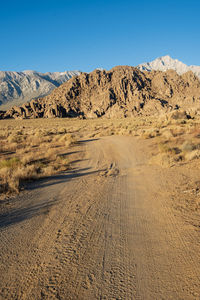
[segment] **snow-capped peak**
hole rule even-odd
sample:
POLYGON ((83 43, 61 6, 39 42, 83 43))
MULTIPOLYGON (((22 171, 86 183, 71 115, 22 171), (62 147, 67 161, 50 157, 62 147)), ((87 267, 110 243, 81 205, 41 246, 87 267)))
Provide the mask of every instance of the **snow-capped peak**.
POLYGON ((155 70, 166 71, 170 69, 171 69, 175 70, 178 74, 182 74, 187 72, 189 71, 193 71, 200 79, 200 66, 189 66, 180 61, 176 59, 171 58, 169 55, 165 55, 167 56, 164 56, 157 58, 151 62, 144 63, 137 66, 137 68, 141 70, 142 71, 150 71, 155 70))

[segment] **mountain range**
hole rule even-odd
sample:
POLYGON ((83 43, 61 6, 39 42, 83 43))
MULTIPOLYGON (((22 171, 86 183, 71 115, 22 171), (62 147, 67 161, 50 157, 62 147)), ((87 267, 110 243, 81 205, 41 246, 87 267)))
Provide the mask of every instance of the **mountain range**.
POLYGON ((197 76, 200 78, 200 66, 196 66, 192 65, 189 66, 176 59, 171 58, 169 55, 165 55, 167 56, 163 56, 156 59, 151 62, 143 63, 137 66, 138 69, 142 71, 150 71, 155 70, 166 71, 170 69, 174 70, 180 75, 185 73, 189 71, 191 71, 197 76))
MULTIPOLYGON (((44 97, 52 93, 52 91, 73 77, 81 74, 81 71, 74 71, 39 73, 41 72, 31 71, 16 72, 6 71, 0 71, 0 110, 5 110, 10 109, 14 104, 19 106, 24 104, 24 103, 33 99, 44 97)), ((169 70, 174 70, 177 74, 181 75, 191 70, 200 80, 200 66, 188 66, 177 59, 173 59, 167 55, 158 58, 150 62, 144 63, 137 66, 135 68, 143 72, 161 71, 165 72, 169 70)), ((102 72, 106 70, 100 69, 95 70, 102 72)))
POLYGON ((0 71, 0 105, 1 109, 6 108, 13 105, 19 105, 25 102, 38 97, 42 97, 47 95, 52 92, 52 90, 59 86, 63 83, 70 79, 73 76, 81 74, 79 71, 51 72, 46 73, 42 73, 30 70, 30 71, 17 72, 7 71, 0 71))
POLYGON ((81 73, 79 76, 75 76, 55 89, 50 94, 45 97, 36 99, 26 103, 21 106, 14 106, 6 112, 0 113, 0 118, 52 118, 57 117, 61 118, 65 117, 72 118, 82 118, 86 119, 91 118, 119 118, 154 115, 157 116, 161 113, 184 110, 187 114, 191 112, 197 112, 199 108, 200 98, 200 79, 191 71, 187 72, 181 75, 177 74, 174 70, 145 72, 140 71, 137 67, 119 66, 108 71, 104 70, 96 70, 90 73, 81 73))

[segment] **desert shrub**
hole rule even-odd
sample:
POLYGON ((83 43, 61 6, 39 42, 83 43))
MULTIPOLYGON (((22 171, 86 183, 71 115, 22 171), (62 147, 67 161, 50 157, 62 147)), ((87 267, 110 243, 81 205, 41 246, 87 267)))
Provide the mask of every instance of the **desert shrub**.
POLYGON ((194 138, 198 138, 199 140, 200 136, 200 129, 198 128, 194 128, 190 129, 190 131, 191 132, 188 132, 192 134, 194 138))
POLYGON ((14 192, 18 192, 19 183, 18 182, 14 180, 12 171, 10 167, 4 167, 0 169, 0 180, 1 178, 0 184, 1 188, 1 192, 7 192, 9 191, 14 192))
POLYGON ((172 130, 172 134, 174 137, 183 135, 185 132, 185 128, 181 127, 177 127, 179 128, 175 128, 172 130))
POLYGON ((10 135, 9 136, 7 140, 9 143, 13 143, 11 142, 16 143, 20 143, 22 141, 22 137, 20 135, 16 135, 15 133, 10 135))
POLYGON ((39 158, 37 154, 37 157, 34 152, 30 152, 22 156, 21 161, 23 165, 29 164, 30 163, 36 160, 36 156, 37 158, 37 159, 39 158))
POLYGON ((158 144, 158 148, 160 153, 167 153, 173 155, 175 155, 181 153, 181 149, 177 148, 179 147, 174 147, 170 146, 167 142, 162 142, 158 144))
POLYGON ((194 143, 190 141, 185 141, 180 147, 182 151, 186 151, 189 152, 195 149, 196 147, 194 143))
POLYGON ((1 186, 1 190, 4 192, 19 192, 22 184, 24 180, 36 179, 39 175, 37 174, 39 173, 38 171, 39 169, 37 165, 31 165, 29 166, 21 166, 15 169, 14 170, 8 167, 5 167, 1 169, 0 170, 1 186))
POLYGON ((58 129, 58 134, 63 134, 67 133, 67 132, 66 128, 61 128, 63 127, 59 128, 58 129))
POLYGON ((67 147, 73 144, 76 144, 77 142, 77 140, 76 140, 74 135, 70 134, 65 134, 65 140, 64 138, 65 142, 65 146, 67 146, 67 147))
POLYGON ((160 132, 161 134, 161 136, 167 139, 169 139, 173 137, 174 136, 172 130, 167 128, 165 128, 160 132))
POLYGON ((30 143, 30 144, 32 147, 39 146, 43 141, 42 137, 34 136, 33 137, 29 137, 30 143))
POLYGON ((0 161, 0 168, 16 168, 16 165, 17 167, 20 163, 20 160, 16 157, 14 157, 12 158, 0 161))
POLYGON ((3 147, 5 151, 10 152, 15 152, 18 147, 18 144, 13 142, 12 143, 8 143, 4 144, 4 147, 3 147))
POLYGON ((11 171, 9 167, 4 167, 0 169, 0 177, 2 182, 4 183, 5 182, 7 177, 11 175, 11 171))
POLYGON ((149 128, 151 129, 146 129, 143 134, 143 138, 148 139, 149 138, 153 138, 159 135, 159 130, 154 128, 149 128))
POLYGON ((194 151, 188 152, 185 154, 185 159, 188 161, 195 159, 196 159, 200 158, 200 150, 192 150, 194 151))
POLYGON ((55 167, 53 165, 49 165, 47 166, 44 168, 43 168, 42 172, 43 176, 50 176, 54 174, 55 174, 55 167))
POLYGON ((24 181, 22 180, 32 179, 36 179, 38 177, 40 166, 36 164, 32 164, 32 165, 23 166, 15 170, 14 177, 14 178, 19 180, 19 182, 24 181))
POLYGON ((50 160, 55 160, 57 156, 57 152, 58 152, 56 148, 48 148, 45 153, 45 158, 49 159, 50 160))
POLYGON ((177 147, 171 147, 168 152, 172 154, 172 155, 176 155, 181 153, 182 152, 181 149, 180 149, 177 147))
POLYGON ((154 164, 161 165, 163 167, 167 167, 173 164, 173 160, 172 156, 168 153, 158 153, 158 154, 152 157, 149 162, 150 164, 154 164))
POLYGON ((57 129, 56 128, 52 128, 47 130, 46 129, 45 135, 53 135, 57 134, 57 129))
POLYGON ((44 134, 43 130, 39 129, 36 129, 33 133, 35 137, 42 137, 44 134))

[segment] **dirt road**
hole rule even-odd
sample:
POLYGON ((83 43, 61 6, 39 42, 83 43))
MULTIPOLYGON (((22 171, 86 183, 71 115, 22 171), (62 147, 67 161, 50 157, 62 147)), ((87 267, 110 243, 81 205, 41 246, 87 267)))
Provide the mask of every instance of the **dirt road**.
POLYGON ((0 271, 0 299, 138 299, 151 300, 162 299, 200 299, 200 261, 196 233, 179 218, 175 216, 169 204, 170 191, 166 187, 165 174, 147 164, 143 146, 134 139, 129 137, 117 137, 113 136, 84 142, 72 150, 82 159, 75 164, 76 168, 64 174, 45 180, 30 185, 29 191, 11 201, 2 203, 0 219, 0 238, 1 242, 0 257, 1 262, 0 271))

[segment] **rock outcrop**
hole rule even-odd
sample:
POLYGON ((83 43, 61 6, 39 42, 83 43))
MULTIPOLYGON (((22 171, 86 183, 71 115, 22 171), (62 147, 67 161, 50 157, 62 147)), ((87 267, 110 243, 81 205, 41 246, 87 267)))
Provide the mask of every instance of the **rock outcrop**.
POLYGON ((200 81, 192 72, 188 72, 182 75, 178 75, 175 71, 171 70, 164 72, 160 71, 142 72, 136 68, 125 66, 119 66, 107 71, 96 70, 90 73, 83 73, 70 79, 57 88, 48 96, 26 103, 19 107, 15 106, 3 114, 1 118, 41 118, 64 117, 95 118, 101 117, 110 118, 121 118, 139 115, 157 115, 163 112, 167 112, 181 108, 187 111, 200 107, 200 81))

